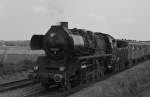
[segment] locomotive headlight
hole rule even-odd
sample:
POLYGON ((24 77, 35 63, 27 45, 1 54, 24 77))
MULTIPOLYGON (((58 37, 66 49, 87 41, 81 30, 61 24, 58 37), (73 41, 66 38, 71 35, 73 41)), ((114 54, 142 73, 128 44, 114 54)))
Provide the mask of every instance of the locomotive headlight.
POLYGON ((87 67, 86 64, 82 64, 81 67, 83 69, 87 67))
POLYGON ((38 66, 34 66, 34 70, 38 70, 38 66))
POLYGON ((54 77, 54 81, 57 82, 61 82, 63 78, 64 77, 60 74, 55 74, 54 77))
POLYGON ((64 71, 65 69, 64 65, 63 67, 60 67, 59 69, 60 71, 64 71))

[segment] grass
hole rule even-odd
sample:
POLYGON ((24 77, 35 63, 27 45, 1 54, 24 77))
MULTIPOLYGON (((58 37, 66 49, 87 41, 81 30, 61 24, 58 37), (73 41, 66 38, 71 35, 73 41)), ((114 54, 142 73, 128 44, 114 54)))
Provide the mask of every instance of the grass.
MULTIPOLYGON (((37 57, 41 55, 39 54, 30 54, 32 55, 28 54, 7 54, 7 57, 6 55, 3 61, 5 63, 12 63, 16 64, 22 62, 20 61, 29 60, 36 61, 37 57)), ((0 60, 3 56, 4 55, 0 55, 0 60)))
POLYGON ((25 47, 0 47, 0 76, 6 75, 13 74, 17 72, 27 71, 32 69, 38 56, 40 56, 44 54, 44 52, 42 51, 33 51, 25 47))
POLYGON ((21 61, 17 63, 10 63, 12 62, 8 63, 3 63, 3 64, 0 68, 0 76, 9 75, 10 75, 17 72, 27 71, 32 69, 35 63, 35 61, 29 60, 25 60, 21 61))
POLYGON ((137 94, 148 85, 150 84, 150 60, 132 68, 112 77, 104 81, 96 83, 96 84, 88 88, 84 89, 81 91, 70 96, 68 97, 136 97, 137 94))

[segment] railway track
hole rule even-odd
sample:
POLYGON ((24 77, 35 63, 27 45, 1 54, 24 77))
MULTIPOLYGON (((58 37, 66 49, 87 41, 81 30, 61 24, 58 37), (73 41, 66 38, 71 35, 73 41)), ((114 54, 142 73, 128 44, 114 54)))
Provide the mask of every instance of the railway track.
POLYGON ((20 80, 12 82, 1 84, 0 85, 0 93, 3 92, 10 90, 16 89, 19 88, 32 84, 34 84, 38 83, 28 79, 22 79, 24 80, 20 80))
MULTIPOLYGON (((83 89, 93 85, 95 82, 91 82, 91 83, 82 84, 73 88, 68 91, 63 91, 60 89, 57 88, 59 87, 53 87, 53 86, 48 90, 44 90, 46 89, 41 88, 37 90, 33 90, 36 92, 32 92, 28 94, 27 94, 19 97, 66 97, 74 93, 78 92, 83 89)), ((100 81, 104 80, 117 73, 112 73, 114 74, 107 74, 106 76, 102 77, 100 81)))
MULTIPOLYGON (((14 97, 66 97, 83 89, 93 85, 96 82, 92 82, 90 83, 82 84, 73 88, 68 91, 62 91, 61 89, 57 89, 59 88, 55 86, 51 86, 48 91, 47 89, 46 91, 43 87, 42 88, 40 84, 35 85, 37 86, 32 86, 22 93, 20 93, 16 96, 14 97)), ((3 92, 10 90, 12 90, 26 86, 30 85, 34 83, 36 83, 30 80, 26 79, 24 80, 22 80, 14 82, 3 84, 0 85, 0 93, 3 92)), ((102 78, 101 79, 100 81, 104 80, 108 78, 114 74, 108 74, 102 78)))
MULTIPOLYGON (((7 91, 7 90, 11 90, 26 86, 30 85, 28 86, 30 86, 29 90, 28 88, 26 92, 25 90, 24 93, 18 94, 20 96, 14 96, 17 97, 66 97, 74 93, 78 92, 83 89, 88 87, 91 86, 97 82, 98 81, 89 82, 91 83, 82 84, 69 90, 70 91, 63 91, 53 86, 48 90, 45 90, 43 87, 42 88, 40 84, 36 84, 38 85, 36 86, 35 87, 30 84, 34 84, 36 83, 32 81, 27 79, 23 79, 25 80, 22 80, 14 82, 4 84, 0 85, 0 92, 7 91)), ((125 70, 126 70, 128 69, 124 69, 119 72, 109 73, 107 74, 103 77, 98 82, 102 81, 112 76, 121 72, 125 70)))
POLYGON ((116 72, 105 74, 106 75, 99 80, 100 81, 95 81, 88 83, 79 85, 79 86, 73 88, 68 91, 65 91, 63 92, 57 88, 56 89, 54 88, 55 89, 50 88, 50 90, 44 90, 43 92, 43 90, 37 93, 32 94, 27 96, 20 96, 23 97, 66 97, 74 93, 78 92, 83 89, 88 87, 91 86, 97 82, 99 82, 105 80, 110 77, 114 75, 118 74, 128 69, 123 69, 118 72, 116 72))

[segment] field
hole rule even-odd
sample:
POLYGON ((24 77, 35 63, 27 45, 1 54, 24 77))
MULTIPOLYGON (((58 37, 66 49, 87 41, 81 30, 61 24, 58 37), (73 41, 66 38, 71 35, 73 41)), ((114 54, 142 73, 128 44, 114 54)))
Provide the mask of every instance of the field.
POLYGON ((15 47, 17 48, 12 48, 14 49, 11 48, 7 49, 9 48, 2 50, 4 49, 0 49, 0 56, 1 62, 3 59, 3 62, 7 63, 11 62, 15 63, 19 61, 26 60, 24 59, 36 61, 34 60, 36 59, 38 55, 43 55, 44 53, 44 51, 33 51, 29 49, 21 48, 23 49, 19 48, 15 47))
POLYGON ((35 62, 38 56, 40 56, 44 54, 44 51, 33 51, 29 49, 29 47, 8 46, 1 46, 0 49, 0 76, 2 76, 12 74, 18 72, 27 71, 32 69, 35 64, 35 62))

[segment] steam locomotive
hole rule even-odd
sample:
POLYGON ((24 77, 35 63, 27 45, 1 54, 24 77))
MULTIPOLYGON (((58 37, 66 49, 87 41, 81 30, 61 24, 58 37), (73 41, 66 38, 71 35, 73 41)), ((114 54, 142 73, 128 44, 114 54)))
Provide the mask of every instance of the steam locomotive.
POLYGON ((36 65, 34 68, 34 72, 32 74, 33 78, 39 81, 45 88, 49 88, 49 86, 53 85, 57 85, 66 90, 70 89, 74 86, 79 85, 83 83, 87 83, 93 81, 99 81, 105 74, 109 73, 118 72, 121 70, 132 67, 134 63, 135 64, 141 61, 148 59, 150 55, 150 44, 145 42, 128 41, 115 39, 111 36, 110 35, 98 32, 93 32, 88 30, 75 28, 71 29, 68 28, 68 22, 60 22, 60 25, 54 25, 49 29, 45 35, 33 35, 31 39, 30 45, 32 50, 44 50, 45 52, 45 56, 39 56, 37 60, 36 65))

